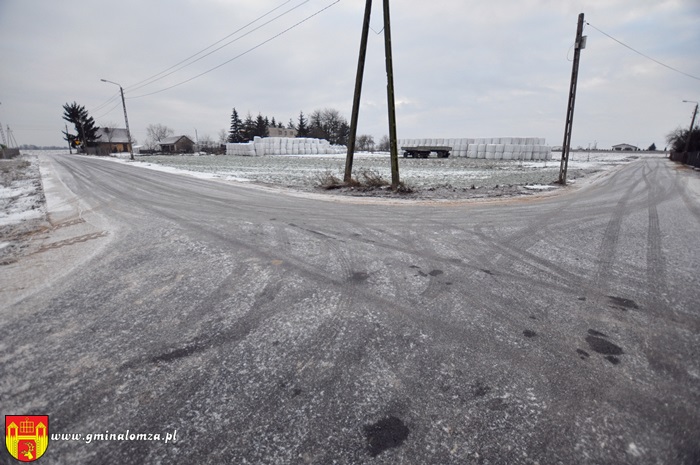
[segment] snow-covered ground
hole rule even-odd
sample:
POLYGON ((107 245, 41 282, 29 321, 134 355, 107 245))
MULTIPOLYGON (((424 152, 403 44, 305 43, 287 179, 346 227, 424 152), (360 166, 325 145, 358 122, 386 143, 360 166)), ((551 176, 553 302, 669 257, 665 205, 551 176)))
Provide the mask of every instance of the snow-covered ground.
MULTIPOLYGON (((484 197, 487 191, 511 190, 499 194, 526 194, 553 188, 553 183, 558 179, 560 154, 554 153, 555 160, 542 161, 493 160, 464 158, 430 159, 399 158, 400 179, 419 195, 431 192, 443 193, 452 199, 459 191, 468 197, 474 197, 477 190, 484 197)), ((155 168, 191 172, 202 176, 234 181, 245 181, 283 186, 306 191, 317 189, 321 178, 330 174, 342 180, 345 166, 345 154, 333 155, 295 155, 252 157, 232 156, 151 156, 137 157, 137 163, 155 168)), ((572 181, 587 175, 625 163, 644 155, 618 152, 614 153, 571 153, 567 179, 572 181)), ((386 180, 391 180, 390 157, 386 153, 372 154, 361 153, 354 156, 353 173, 355 177, 364 170, 376 173, 386 180)))
POLYGON ((0 227, 9 226, 27 220, 41 218, 45 212, 43 208, 43 196, 39 174, 37 157, 26 157, 9 160, 0 160, 0 198, 0 227))
POLYGON ((29 155, 19 158, 7 160, 0 160, 0 265, 11 262, 21 248, 23 239, 46 226, 45 219, 45 202, 39 170, 39 165, 37 157, 29 155))

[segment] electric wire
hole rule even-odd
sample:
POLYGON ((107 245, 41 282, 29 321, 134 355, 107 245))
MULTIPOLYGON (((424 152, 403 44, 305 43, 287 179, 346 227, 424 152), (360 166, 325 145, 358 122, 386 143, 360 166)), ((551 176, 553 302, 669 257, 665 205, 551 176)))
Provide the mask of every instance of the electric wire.
POLYGON ((696 80, 700 80, 700 77, 695 76, 682 71, 670 66, 647 55, 635 49, 601 30, 588 22, 585 23, 590 26, 599 32, 632 51, 658 64, 671 70, 696 80))
POLYGON ((184 63, 200 54, 223 41, 248 27, 283 6, 292 1, 293 0, 288 0, 257 18, 224 37, 192 55, 184 59, 168 68, 145 79, 134 84, 129 87, 137 86, 159 76, 184 63))
POLYGON ((195 63, 212 54, 245 37, 282 17, 305 4, 311 0, 306 0, 255 28, 236 38, 197 58, 185 64, 184 63, 224 40, 256 22, 282 6, 282 5, 265 14, 215 43, 175 65, 162 72, 136 84, 128 87, 125 91, 134 91, 147 86, 165 78, 195 63))
POLYGON ((118 107, 121 106, 121 102, 119 101, 107 111, 99 115, 94 117, 95 120, 99 119, 104 117, 113 111, 118 107))
POLYGON ((107 100, 93 108, 90 109, 90 112, 93 113, 97 112, 109 105, 116 99, 117 99, 121 93, 117 92, 114 94, 107 100))
POLYGON ((218 65, 192 77, 178 83, 169 86, 162 89, 144 94, 131 97, 127 97, 130 99, 136 99, 160 93, 174 88, 192 81, 213 71, 257 49, 292 30, 340 2, 342 0, 335 0, 335 1, 282 31, 232 58, 223 62, 218 65))

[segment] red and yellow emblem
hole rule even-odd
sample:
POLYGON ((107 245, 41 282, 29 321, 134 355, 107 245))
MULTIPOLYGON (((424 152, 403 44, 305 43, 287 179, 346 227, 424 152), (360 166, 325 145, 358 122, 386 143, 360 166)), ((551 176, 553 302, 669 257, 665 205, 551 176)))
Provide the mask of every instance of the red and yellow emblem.
POLYGON ((48 430, 49 420, 48 415, 23 416, 7 415, 5 417, 6 443, 6 447, 10 455, 21 462, 31 462, 41 457, 48 447, 48 430))

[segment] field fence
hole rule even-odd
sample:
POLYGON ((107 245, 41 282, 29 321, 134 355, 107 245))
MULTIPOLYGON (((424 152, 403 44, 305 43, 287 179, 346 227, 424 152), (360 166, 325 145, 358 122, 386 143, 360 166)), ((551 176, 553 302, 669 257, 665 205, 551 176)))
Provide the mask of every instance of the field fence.
POLYGON ((673 152, 669 155, 671 160, 699 168, 700 168, 700 152, 673 152))

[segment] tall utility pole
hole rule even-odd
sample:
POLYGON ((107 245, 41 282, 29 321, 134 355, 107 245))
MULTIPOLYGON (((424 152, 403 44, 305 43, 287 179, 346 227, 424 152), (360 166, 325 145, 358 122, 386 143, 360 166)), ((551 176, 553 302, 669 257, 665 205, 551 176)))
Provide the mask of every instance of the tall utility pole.
POLYGON ((363 78, 370 20, 372 0, 366 0, 361 42, 356 77, 355 88, 351 120, 350 132, 344 177, 344 182, 348 183, 351 181, 352 169, 355 146, 361 93, 363 78))
MULTIPOLYGON (((393 67, 391 43, 389 0, 383 0, 385 51, 387 79, 387 94, 389 125, 390 151, 391 157, 392 188, 396 189, 400 183, 398 161, 398 152, 396 132, 395 100, 394 96, 393 67)), ((345 183, 351 181, 351 176, 359 111, 360 99, 363 76, 371 9, 371 0, 366 0, 366 4, 355 88, 349 140, 344 179, 345 183)))
MULTIPOLYGON (((72 148, 70 140, 68 140, 69 154, 72 154, 72 148)), ((69 139, 68 136, 68 128, 66 123, 65 127, 66 131, 66 138, 69 139)))
POLYGON ((384 26, 385 48, 387 79, 387 92, 389 123, 389 129, 392 183, 391 184, 392 189, 397 189, 400 183, 398 161, 398 153, 396 129, 395 103, 394 90, 392 53, 390 27, 390 19, 389 0, 384 0, 383 4, 384 14, 384 26))
POLYGON ((559 183, 565 186, 566 182, 566 178, 571 139, 575 101, 578 75, 580 52, 585 47, 586 37, 582 36, 584 19, 584 13, 579 13, 575 44, 575 49, 572 70, 570 89, 568 103, 564 139, 562 146, 562 155, 560 168, 559 183))
POLYGON ((120 84, 105 79, 101 79, 102 82, 111 83, 118 86, 120 90, 121 97, 125 119, 129 149, 130 149, 130 160, 134 160, 132 139, 130 135, 127 112, 125 102, 124 94, 122 86, 120 84))
POLYGON ((683 100, 684 103, 696 103, 695 107, 691 121, 691 123, 686 141, 684 152, 685 153, 687 153, 689 149, 691 139, 696 117, 698 110, 698 102, 683 100))

